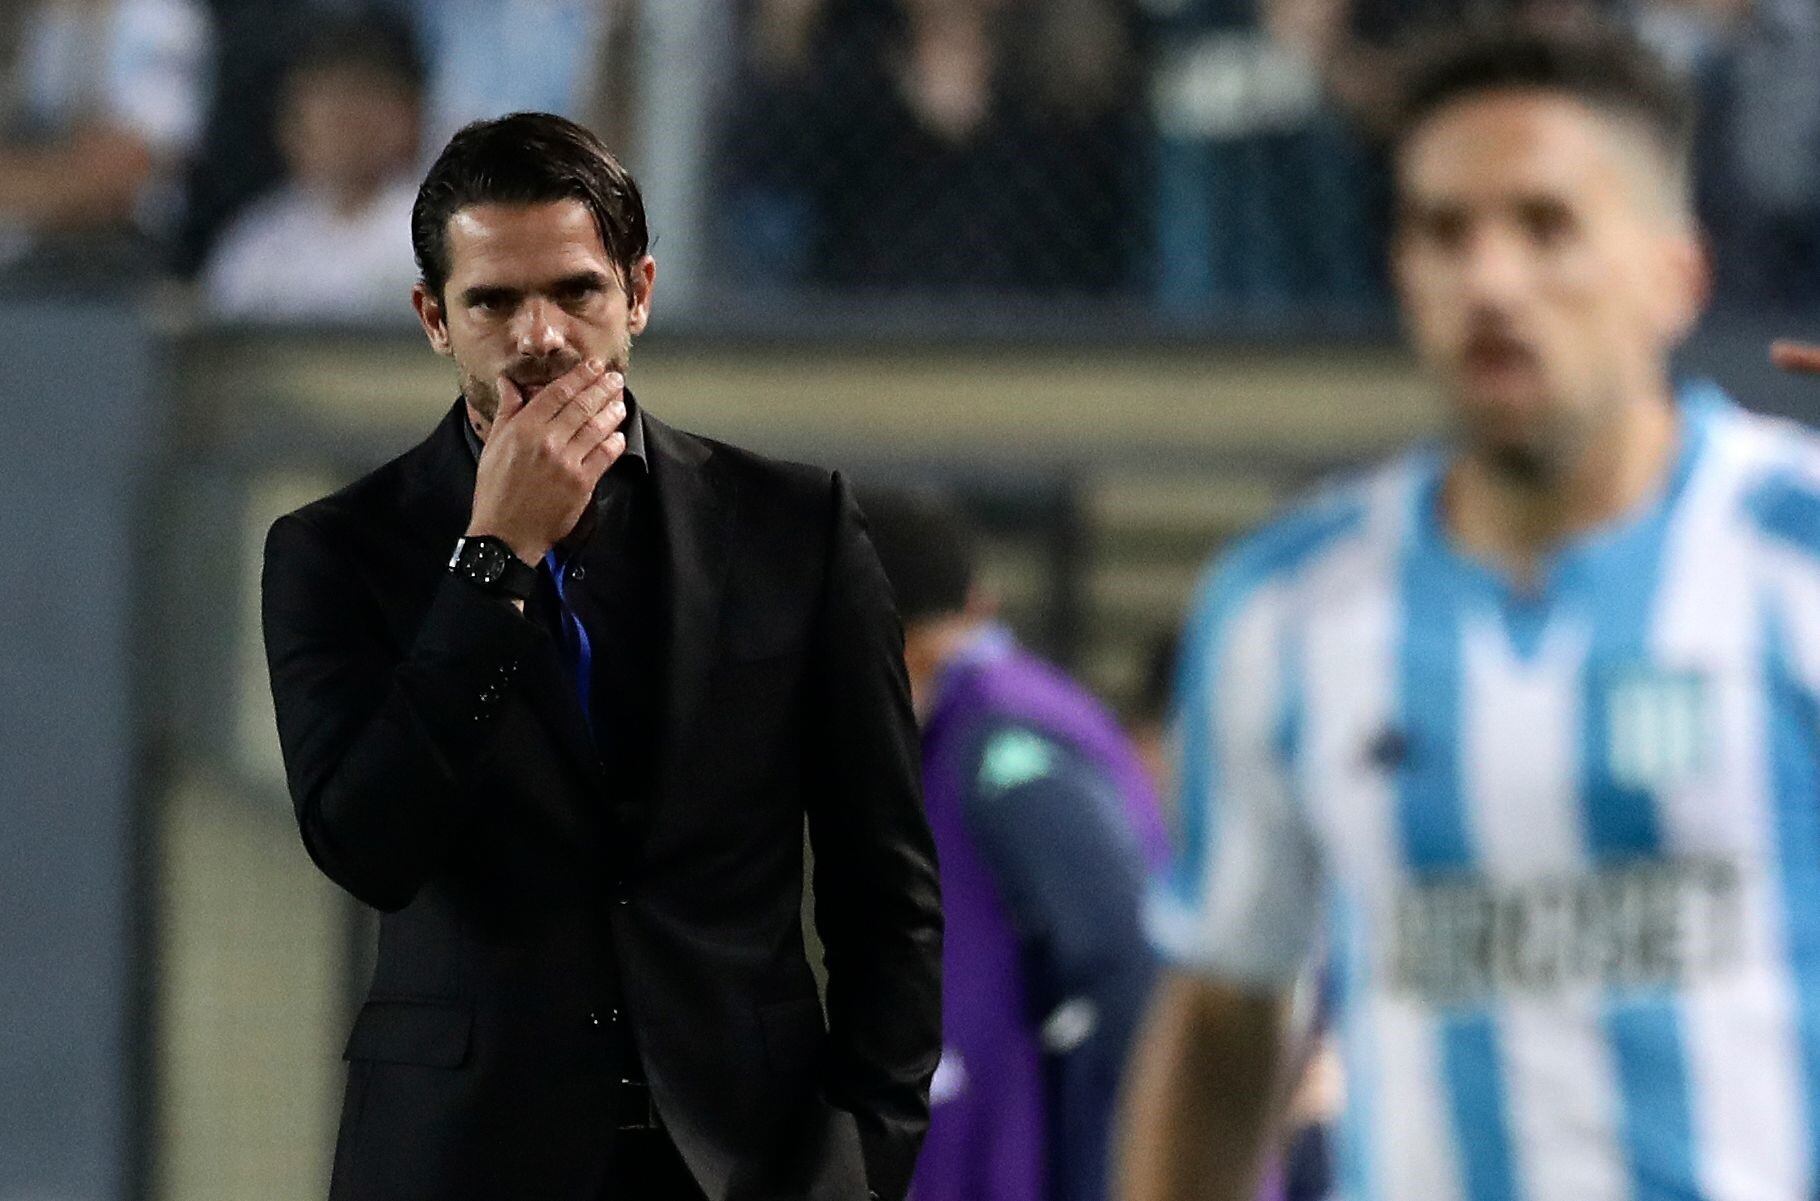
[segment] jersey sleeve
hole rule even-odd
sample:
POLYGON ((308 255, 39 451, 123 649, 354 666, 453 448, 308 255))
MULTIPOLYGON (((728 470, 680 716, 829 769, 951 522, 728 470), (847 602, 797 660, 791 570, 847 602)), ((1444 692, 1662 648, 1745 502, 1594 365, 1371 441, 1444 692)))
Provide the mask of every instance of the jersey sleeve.
POLYGON ((1151 956, 1140 926, 1146 878, 1141 851, 1113 783, 1086 761, 1034 728, 1008 723, 986 732, 965 811, 969 831, 994 873, 1025 948, 1035 1000, 1046 1014, 1069 1000, 1088 999, 1098 1008, 1139 1009, 1116 994, 1145 984, 1151 956))
POLYGON ((1286 589, 1250 569, 1242 554, 1224 561, 1203 588, 1184 636, 1171 729, 1175 763, 1173 864, 1151 890, 1146 923, 1160 953, 1181 970, 1238 984, 1274 989, 1291 987, 1313 947, 1325 884, 1318 847, 1294 791, 1293 762, 1301 720, 1286 589))

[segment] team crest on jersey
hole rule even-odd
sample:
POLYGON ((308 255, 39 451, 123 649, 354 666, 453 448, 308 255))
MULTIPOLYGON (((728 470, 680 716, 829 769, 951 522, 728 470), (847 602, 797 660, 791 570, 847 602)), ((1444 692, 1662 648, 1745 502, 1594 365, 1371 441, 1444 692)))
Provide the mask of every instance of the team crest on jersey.
POLYGON ((1653 792, 1681 786, 1698 779, 1707 768, 1709 757, 1710 702, 1707 678, 1695 671, 1669 671, 1641 665, 1610 673, 1603 692, 1608 765, 1611 777, 1620 787, 1653 792))

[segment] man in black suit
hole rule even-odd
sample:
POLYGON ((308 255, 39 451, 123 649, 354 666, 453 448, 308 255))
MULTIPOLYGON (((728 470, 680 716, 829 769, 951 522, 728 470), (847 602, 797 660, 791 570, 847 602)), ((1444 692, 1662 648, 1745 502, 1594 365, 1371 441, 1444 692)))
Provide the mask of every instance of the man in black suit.
POLYGON ((335 1201, 434 1199, 902 1198, 928 1117, 928 1083, 939 1055, 940 915, 931 841, 918 798, 914 726, 888 587, 841 476, 777 462, 668 428, 623 388, 632 338, 647 324, 655 272, 637 186, 591 133, 551 115, 521 114, 464 129, 431 167, 415 206, 412 232, 422 276, 413 301, 433 349, 455 361, 463 396, 427 441, 363 479, 276 522, 266 544, 263 623, 287 773, 304 843, 325 874, 383 914, 375 980, 346 1047, 350 1068, 331 1188, 335 1201), (801 930, 805 817, 814 853, 815 918, 828 966, 824 1016, 801 930))

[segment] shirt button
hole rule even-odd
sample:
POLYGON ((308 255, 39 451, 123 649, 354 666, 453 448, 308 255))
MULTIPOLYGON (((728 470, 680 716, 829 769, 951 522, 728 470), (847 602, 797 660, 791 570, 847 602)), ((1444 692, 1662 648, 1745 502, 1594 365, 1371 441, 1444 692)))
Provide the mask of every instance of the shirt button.
POLYGON ((569 574, 570 581, 581 581, 585 579, 586 575, 586 570, 584 566, 580 565, 576 565, 570 569, 569 574))

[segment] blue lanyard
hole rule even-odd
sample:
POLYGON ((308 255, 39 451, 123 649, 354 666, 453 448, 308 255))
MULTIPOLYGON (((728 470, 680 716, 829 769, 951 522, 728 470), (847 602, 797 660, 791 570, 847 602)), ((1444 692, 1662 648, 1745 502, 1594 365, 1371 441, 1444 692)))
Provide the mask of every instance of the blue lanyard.
POLYGON ((569 602, 566 593, 567 581, 564 563, 559 560, 556 552, 553 548, 546 556, 545 563, 550 569, 562 612, 563 624, 571 650, 570 666, 582 712, 591 727, 591 644, 585 627, 569 602))

